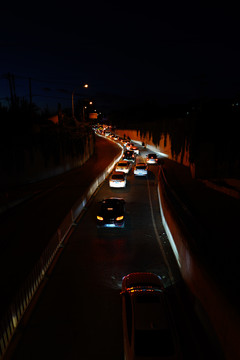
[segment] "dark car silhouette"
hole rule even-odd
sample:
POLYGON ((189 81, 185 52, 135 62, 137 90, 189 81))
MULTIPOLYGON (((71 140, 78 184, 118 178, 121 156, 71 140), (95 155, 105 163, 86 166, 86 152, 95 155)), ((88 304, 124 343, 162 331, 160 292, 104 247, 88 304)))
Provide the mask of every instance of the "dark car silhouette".
POLYGON ((120 227, 120 228, 124 227, 125 223, 125 200, 121 198, 110 197, 112 198, 103 199, 100 203, 100 208, 97 215, 97 227, 120 227))
POLYGON ((126 360, 150 359, 155 360, 165 359, 172 360, 181 359, 182 353, 180 349, 180 344, 170 308, 167 301, 164 288, 160 277, 152 273, 131 273, 123 278, 122 283, 122 315, 123 325, 124 355, 126 360))

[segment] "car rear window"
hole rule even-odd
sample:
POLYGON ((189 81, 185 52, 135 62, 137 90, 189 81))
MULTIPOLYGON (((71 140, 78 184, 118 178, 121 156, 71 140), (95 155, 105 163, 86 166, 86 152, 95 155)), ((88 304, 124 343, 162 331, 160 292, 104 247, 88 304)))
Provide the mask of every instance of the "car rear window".
POLYGON ((137 165, 136 168, 141 170, 145 170, 146 168, 146 166, 144 165, 137 165))
POLYGON ((115 180, 124 180, 124 176, 122 175, 112 175, 112 179, 115 180))
POLYGON ((125 163, 118 163, 118 166, 122 166, 127 167, 129 165, 125 163))

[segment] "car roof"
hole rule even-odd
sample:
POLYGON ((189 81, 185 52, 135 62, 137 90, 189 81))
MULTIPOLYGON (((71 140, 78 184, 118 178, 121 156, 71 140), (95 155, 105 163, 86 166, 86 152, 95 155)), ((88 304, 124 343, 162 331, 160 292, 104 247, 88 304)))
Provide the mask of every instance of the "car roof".
POLYGON ((169 316, 166 312, 167 308, 166 309, 167 303, 166 305, 165 295, 161 292, 156 292, 148 291, 150 292, 142 291, 138 291, 130 294, 133 301, 135 312, 134 316, 135 324, 135 328, 139 330, 163 329, 169 328, 169 316))
POLYGON ((145 163, 138 163, 137 162, 136 167, 139 166, 146 166, 147 168, 147 164, 145 163))

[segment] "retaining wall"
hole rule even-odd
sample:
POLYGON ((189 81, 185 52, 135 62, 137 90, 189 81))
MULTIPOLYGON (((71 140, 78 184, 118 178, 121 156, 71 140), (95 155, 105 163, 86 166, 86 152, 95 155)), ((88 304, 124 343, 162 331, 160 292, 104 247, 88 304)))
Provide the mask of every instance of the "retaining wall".
POLYGON ((4 317, 0 323, 0 359, 3 359, 5 354, 19 324, 30 304, 30 303, 43 280, 47 271, 53 260, 56 254, 62 246, 65 239, 75 224, 76 220, 84 209, 86 204, 104 180, 112 171, 115 165, 121 158, 123 153, 123 148, 121 154, 115 157, 111 163, 93 183, 89 187, 87 191, 78 199, 64 219, 49 242, 49 244, 43 252, 39 260, 20 289, 12 303, 9 307, 4 317))
POLYGON ((187 230, 178 220, 179 217, 176 213, 174 203, 170 201, 165 188, 169 188, 163 173, 161 169, 158 183, 159 199, 164 227, 168 236, 173 238, 174 243, 173 250, 179 265, 180 271, 183 278, 191 292, 200 303, 208 316, 221 345, 227 360, 240 360, 240 348, 239 344, 240 334, 240 320, 239 316, 236 312, 230 305, 227 300, 208 275, 202 265, 199 263, 197 258, 188 247, 188 235, 187 230))

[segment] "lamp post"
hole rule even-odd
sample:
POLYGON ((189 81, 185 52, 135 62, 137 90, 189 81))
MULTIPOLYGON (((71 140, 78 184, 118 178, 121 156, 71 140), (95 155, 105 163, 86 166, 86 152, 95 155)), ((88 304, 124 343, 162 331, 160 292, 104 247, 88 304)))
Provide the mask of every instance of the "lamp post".
POLYGON ((83 121, 85 121, 85 109, 87 109, 87 106, 83 106, 83 121))
MULTIPOLYGON (((85 105, 83 107, 83 121, 85 121, 85 110, 89 107, 85 105)), ((88 100, 89 101, 87 105, 93 105, 93 102, 88 100)))
MULTIPOLYGON (((72 114, 73 120, 75 118, 74 109, 74 94, 77 89, 78 89, 80 88, 75 88, 72 92, 72 114)), ((82 86, 85 88, 88 88, 88 84, 86 84, 82 86)))

